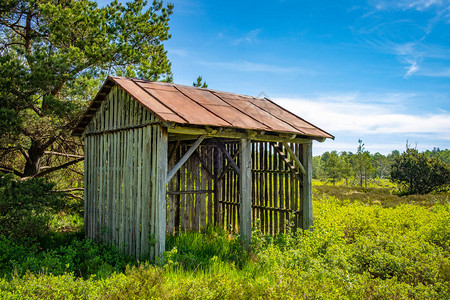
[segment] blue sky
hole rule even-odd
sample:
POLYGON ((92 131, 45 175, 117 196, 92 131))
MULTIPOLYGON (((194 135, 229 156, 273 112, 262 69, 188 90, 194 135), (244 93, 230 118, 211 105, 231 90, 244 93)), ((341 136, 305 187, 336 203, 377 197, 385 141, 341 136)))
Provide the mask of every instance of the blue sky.
POLYGON ((356 1, 219 1, 177 0, 172 2, 176 8, 170 22, 172 38, 166 44, 176 83, 190 85, 201 74, 211 88, 255 96, 266 96, 293 112, 334 135, 337 139, 314 144, 314 155, 330 150, 356 151, 358 139, 362 139, 370 152, 390 153, 393 149, 404 150, 407 141, 420 150, 436 148, 450 149, 450 1, 429 0, 391 1, 378 0, 356 1))

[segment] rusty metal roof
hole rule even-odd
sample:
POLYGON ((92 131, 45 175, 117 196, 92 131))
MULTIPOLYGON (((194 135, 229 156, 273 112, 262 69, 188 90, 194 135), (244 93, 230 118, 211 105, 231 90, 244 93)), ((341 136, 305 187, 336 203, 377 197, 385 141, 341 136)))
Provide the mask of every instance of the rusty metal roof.
POLYGON ((114 85, 118 85, 132 97, 152 112, 162 121, 175 123, 188 126, 193 125, 214 126, 240 129, 261 130, 270 132, 289 133, 319 138, 334 138, 333 136, 283 108, 266 98, 259 98, 214 90, 174 84, 170 83, 152 82, 144 80, 121 77, 109 76, 108 78, 74 131, 72 135, 81 135, 110 90, 114 85))

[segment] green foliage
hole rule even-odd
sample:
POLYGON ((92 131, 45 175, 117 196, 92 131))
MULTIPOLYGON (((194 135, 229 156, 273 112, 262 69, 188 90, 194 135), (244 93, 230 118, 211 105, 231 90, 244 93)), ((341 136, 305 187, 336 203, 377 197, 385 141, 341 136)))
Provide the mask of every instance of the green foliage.
POLYGON ((52 248, 44 250, 39 249, 39 244, 35 243, 20 244, 15 242, 0 235, 0 276, 22 276, 28 271, 36 274, 41 273, 56 275, 62 275, 66 273, 72 273, 80 277, 88 278, 94 275, 98 277, 105 277, 110 275, 114 272, 123 272, 128 264, 132 264, 136 263, 134 258, 123 254, 118 250, 112 247, 102 244, 98 244, 85 239, 73 239, 66 244, 61 244, 61 240, 54 244, 52 248))
POLYGON ((0 146, 0 171, 16 174, 21 177, 44 176, 69 162, 76 163, 80 161, 64 154, 70 153, 79 156, 82 152, 79 143, 70 133, 87 104, 87 100, 92 99, 106 76, 110 74, 141 77, 145 79, 170 81, 172 77, 171 68, 163 43, 170 38, 168 22, 173 8, 171 4, 164 6, 162 1, 154 0, 150 6, 144 0, 134 0, 124 4, 118 1, 112 1, 106 6, 98 7, 97 2, 88 0, 60 1, 36 0, 17 0, 13 1, 2 1, 0 5, 0 54, 0 146))
POLYGON ((391 173, 390 175, 392 180, 399 183, 403 186, 403 194, 426 194, 438 190, 447 189, 450 183, 450 166, 435 157, 428 157, 425 153, 420 153, 415 149, 409 148, 400 156, 396 158, 392 166, 391 173))
POLYGON ((26 239, 38 239, 48 232, 49 228, 49 222, 53 213, 62 207, 62 195, 52 192, 53 184, 49 183, 42 179, 16 180, 10 174, 0 176, 0 235, 9 236, 15 239, 21 240, 26 239))
POLYGON ((195 87, 206 88, 208 87, 208 83, 207 85, 206 81, 203 81, 202 76, 198 76, 196 82, 193 82, 193 86, 195 87))
POLYGON ((328 179, 329 178, 334 185, 342 178, 346 178, 350 177, 351 171, 351 165, 344 156, 339 156, 336 151, 332 151, 332 152, 328 154, 325 162, 323 168, 328 179))

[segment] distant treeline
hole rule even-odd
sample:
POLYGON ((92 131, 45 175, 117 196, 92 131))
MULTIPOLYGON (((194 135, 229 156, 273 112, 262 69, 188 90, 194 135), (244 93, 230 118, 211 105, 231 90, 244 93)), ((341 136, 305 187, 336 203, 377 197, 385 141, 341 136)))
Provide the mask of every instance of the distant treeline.
MULTIPOLYGON (((313 178, 328 181, 334 184, 339 181, 344 180, 349 185, 354 185, 367 186, 368 181, 376 179, 388 179, 390 175, 392 165, 396 157, 400 156, 401 152, 397 150, 392 151, 389 155, 384 155, 377 152, 373 154, 365 150, 364 145, 360 139, 356 153, 343 151, 338 153, 337 151, 326 152, 321 155, 313 157, 313 178)), ((432 150, 428 150, 423 152, 426 156, 432 157, 436 157, 450 166, 450 150, 441 150, 437 147, 432 150)))

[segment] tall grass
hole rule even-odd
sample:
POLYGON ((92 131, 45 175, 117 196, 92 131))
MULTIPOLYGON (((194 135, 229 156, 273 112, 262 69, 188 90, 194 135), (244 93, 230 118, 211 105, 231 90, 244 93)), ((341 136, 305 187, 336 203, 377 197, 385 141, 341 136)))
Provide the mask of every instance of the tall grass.
MULTIPOLYGON (((222 229, 210 227, 204 233, 182 233, 168 238, 166 246, 168 250, 156 265, 143 262, 122 272, 116 271, 107 276, 97 276, 83 279, 70 272, 60 275, 32 273, 0 280, 0 298, 76 298, 148 299, 152 298, 169 299, 378 299, 447 299, 450 294, 450 205, 448 201, 432 205, 415 205, 407 201, 387 207, 365 200, 350 199, 344 200, 324 193, 320 196, 316 194, 313 202, 314 230, 294 232, 273 237, 264 235, 255 228, 252 237, 252 246, 249 252, 243 249, 238 235, 231 235, 222 229)), ((378 197, 368 189, 368 197, 378 197)))

